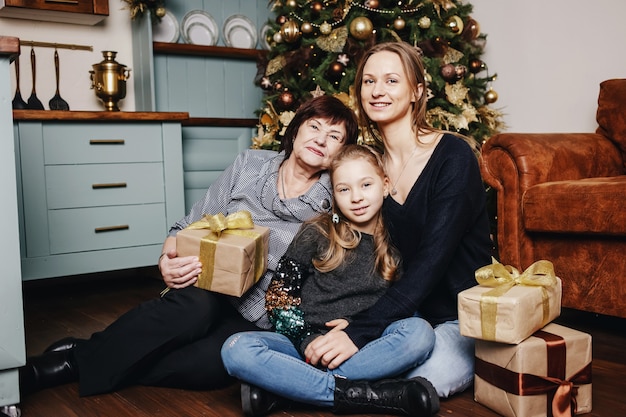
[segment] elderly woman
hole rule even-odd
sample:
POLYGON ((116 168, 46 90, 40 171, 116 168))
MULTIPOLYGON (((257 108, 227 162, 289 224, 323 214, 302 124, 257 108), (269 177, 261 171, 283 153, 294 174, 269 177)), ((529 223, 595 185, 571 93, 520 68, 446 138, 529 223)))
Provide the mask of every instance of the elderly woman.
POLYGON ((208 190, 204 198, 195 204, 188 215, 173 225, 164 243, 158 267, 169 290, 163 297, 145 302, 123 315, 101 332, 95 333, 87 340, 67 338, 54 343, 40 356, 29 358, 20 372, 20 388, 23 395, 45 388, 78 380, 80 396, 109 392, 134 384, 194 389, 210 389, 224 386, 231 380, 223 367, 220 352, 223 343, 229 336, 240 331, 266 329, 270 327, 264 307, 264 297, 274 269, 302 223, 319 213, 330 211, 331 191, 327 169, 332 158, 342 146, 356 142, 357 124, 354 114, 337 99, 329 96, 321 96, 302 105, 285 131, 282 152, 251 150, 243 151, 208 190), (258 283, 239 299, 203 290, 193 286, 203 267, 196 256, 176 257, 176 233, 206 214, 222 213, 226 215, 239 210, 250 210, 255 224, 271 228, 267 272, 258 283))

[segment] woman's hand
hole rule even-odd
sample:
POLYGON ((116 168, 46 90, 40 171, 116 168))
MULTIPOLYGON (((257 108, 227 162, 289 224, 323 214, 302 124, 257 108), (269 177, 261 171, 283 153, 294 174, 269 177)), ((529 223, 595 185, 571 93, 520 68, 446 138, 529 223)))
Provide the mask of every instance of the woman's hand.
POLYGON ((328 333, 313 340, 306 348, 304 353, 307 362, 315 366, 320 365, 331 370, 338 367, 358 351, 357 347, 343 330, 348 326, 348 321, 344 319, 336 319, 325 324, 332 328, 328 333))
POLYGON ((175 237, 168 237, 163 246, 163 254, 160 258, 158 264, 163 280, 168 288, 180 289, 194 284, 197 280, 198 276, 202 271, 202 265, 197 256, 177 257, 175 242, 175 237))

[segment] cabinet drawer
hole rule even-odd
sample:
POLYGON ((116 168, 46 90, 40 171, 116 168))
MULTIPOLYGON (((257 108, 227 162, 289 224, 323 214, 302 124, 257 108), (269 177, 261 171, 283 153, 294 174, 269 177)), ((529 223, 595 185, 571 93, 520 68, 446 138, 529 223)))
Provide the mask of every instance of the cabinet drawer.
POLYGON ((45 165, 83 163, 147 162, 158 162, 163 160, 162 149, 162 130, 160 125, 142 124, 80 124, 60 124, 43 125, 44 161, 45 165))
POLYGON ((159 163, 136 163, 134 164, 104 164, 82 165, 60 165, 46 166, 46 190, 48 209, 54 209, 153 203, 163 203, 165 199, 163 166, 159 163))
POLYGON ((164 204, 149 204, 145 205, 99 207, 78 209, 52 210, 48 211, 50 235, 50 254, 57 254, 114 248, 137 246, 163 243, 167 233, 165 222, 165 209, 164 204))

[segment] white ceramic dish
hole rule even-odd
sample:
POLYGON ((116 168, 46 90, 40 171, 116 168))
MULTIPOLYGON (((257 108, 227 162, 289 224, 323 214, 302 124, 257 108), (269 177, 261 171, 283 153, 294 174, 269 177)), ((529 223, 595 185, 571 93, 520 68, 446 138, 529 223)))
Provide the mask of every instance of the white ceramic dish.
POLYGON ((216 22, 212 16, 206 12, 201 10, 192 10, 183 17, 181 28, 181 33, 186 43, 192 44, 213 46, 217 44, 219 37, 219 30, 216 22))
POLYGON ((268 38, 268 32, 272 29, 271 25, 268 23, 261 28, 259 38, 259 43, 262 49, 268 50, 271 49, 270 44, 268 38))
POLYGON ((257 41, 257 29, 253 22, 245 16, 241 15, 232 15, 225 20, 222 32, 226 46, 237 48, 252 49, 256 47, 257 41))
POLYGON ((162 17, 160 22, 156 20, 153 21, 152 30, 152 37, 154 42, 165 42, 176 43, 179 38, 179 24, 177 20, 174 15, 170 11, 166 11, 165 15, 162 17))

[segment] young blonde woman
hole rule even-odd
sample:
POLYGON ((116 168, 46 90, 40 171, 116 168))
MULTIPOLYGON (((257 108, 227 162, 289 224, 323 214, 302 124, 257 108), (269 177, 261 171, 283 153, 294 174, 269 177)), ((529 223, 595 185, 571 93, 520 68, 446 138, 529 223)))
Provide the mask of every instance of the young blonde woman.
POLYGON ((392 323, 377 338, 360 349, 340 348, 318 357, 316 343, 324 335, 340 331, 347 326, 353 315, 373 305, 398 277, 399 259, 389 241, 381 216, 382 203, 389 192, 389 183, 378 154, 364 146, 350 145, 342 149, 333 160, 329 171, 333 187, 334 213, 320 216, 304 224, 280 262, 266 296, 266 306, 276 332, 246 332, 234 335, 223 345, 222 356, 226 368, 230 374, 242 380, 242 407, 246 416, 259 416, 269 413, 278 402, 267 391, 283 398, 324 407, 332 407, 333 411, 345 413, 377 413, 429 416, 438 411, 440 403, 432 385, 425 378, 380 380, 398 375, 426 360, 434 345, 434 334, 429 324, 421 318, 411 317, 392 323))
POLYGON ((432 382, 440 397, 447 397, 471 386, 474 374, 474 340, 460 335, 458 323, 457 293, 475 284, 474 271, 491 262, 491 247, 484 189, 475 152, 468 140, 454 134, 433 129, 426 122, 427 89, 424 69, 419 51, 405 42, 378 43, 366 52, 357 70, 355 85, 361 126, 378 139, 384 151, 383 158, 390 185, 390 196, 383 205, 383 216, 392 242, 400 251, 403 261, 403 276, 370 308, 354 317, 347 328, 342 331, 327 334, 322 353, 347 344, 351 349, 360 348, 380 336, 386 327, 394 321, 416 315, 429 321, 436 335, 435 347, 428 359, 408 372, 407 377, 421 376, 432 382))

